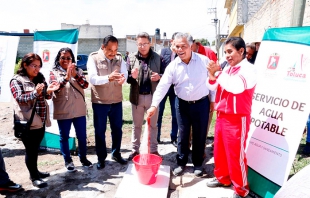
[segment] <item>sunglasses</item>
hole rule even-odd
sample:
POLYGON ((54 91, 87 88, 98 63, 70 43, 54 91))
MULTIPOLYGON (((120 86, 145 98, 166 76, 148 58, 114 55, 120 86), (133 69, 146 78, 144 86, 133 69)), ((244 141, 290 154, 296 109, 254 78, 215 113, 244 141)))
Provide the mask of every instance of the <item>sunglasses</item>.
POLYGON ((60 57, 61 60, 68 60, 69 61, 73 59, 70 57, 60 57))

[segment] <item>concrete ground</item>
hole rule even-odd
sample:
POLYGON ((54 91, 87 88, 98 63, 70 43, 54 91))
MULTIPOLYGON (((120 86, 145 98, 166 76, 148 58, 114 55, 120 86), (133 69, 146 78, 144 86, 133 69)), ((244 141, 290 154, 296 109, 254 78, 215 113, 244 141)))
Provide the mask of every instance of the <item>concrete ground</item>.
MULTIPOLYGON (((31 197, 35 198, 40 197, 56 198, 60 197, 69 198, 73 198, 77 197, 82 198, 114 198, 119 185, 123 178, 127 169, 128 165, 121 165, 111 160, 110 154, 107 158, 105 168, 101 170, 97 170, 95 166, 97 161, 97 156, 94 154, 90 154, 87 159, 94 163, 94 168, 84 168, 77 162, 75 162, 78 171, 74 173, 68 173, 64 167, 50 172, 51 176, 45 180, 48 182, 48 187, 40 189, 32 186, 31 182, 28 182, 22 186, 26 189, 17 193, 5 193, 0 195, 0 197, 31 197)), ((163 155, 163 160, 162 165, 170 166, 170 183, 167 192, 167 198, 227 198, 232 196, 233 192, 232 188, 217 188, 211 189, 206 186, 206 182, 213 178, 213 150, 210 143, 206 149, 207 156, 204 162, 204 176, 200 178, 195 177, 193 173, 193 167, 190 160, 185 170, 184 175, 177 177, 173 176, 171 171, 176 167, 176 148, 167 140, 163 139, 164 143, 159 145, 159 153, 163 155)), ((128 157, 130 153, 130 145, 122 145, 122 149, 123 157, 128 157)), ((74 155, 74 161, 78 161, 78 157, 74 155)), ((132 189, 132 193, 134 193, 138 189, 132 189)), ((145 197, 148 197, 146 193, 145 197)))

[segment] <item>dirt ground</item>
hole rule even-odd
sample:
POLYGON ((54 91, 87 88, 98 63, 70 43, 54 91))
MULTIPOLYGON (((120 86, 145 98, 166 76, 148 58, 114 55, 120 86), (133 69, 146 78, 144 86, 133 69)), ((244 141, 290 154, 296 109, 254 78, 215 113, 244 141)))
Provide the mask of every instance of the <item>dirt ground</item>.
MULTIPOLYGON (((12 130, 13 122, 13 117, 12 103, 0 103, 0 146, 4 159, 7 171, 11 180, 22 185, 24 190, 17 193, 1 193, 0 197, 47 197, 51 198, 62 197, 84 197, 113 198, 125 172, 128 165, 121 165, 111 160, 110 155, 107 157, 106 166, 103 170, 97 170, 95 166, 97 162, 97 158, 95 150, 95 142, 93 133, 93 129, 88 129, 88 159, 95 165, 90 169, 83 168, 76 153, 72 156, 74 164, 78 170, 77 173, 67 173, 65 168, 63 159, 60 152, 44 151, 39 151, 38 167, 40 171, 50 172, 51 176, 45 180, 48 182, 48 187, 41 189, 33 187, 29 178, 29 174, 25 164, 25 156, 24 145, 19 139, 15 138, 12 130)), ((176 162, 175 157, 177 149, 170 144, 170 136, 169 134, 170 126, 163 126, 163 130, 161 138, 164 142, 160 144, 158 150, 164 157, 162 164, 170 166, 172 169, 176 167, 176 162)), ((130 138, 131 130, 129 127, 123 129, 123 135, 121 153, 125 159, 129 156, 131 149, 131 142, 130 138)), ((213 156, 211 147, 208 147, 210 155, 207 155, 205 169, 205 177, 209 178, 213 176, 213 163, 206 164, 213 156)), ((172 198, 178 197, 177 186, 172 184, 169 189, 167 197, 172 198)), ((108 151, 110 153, 111 143, 110 132, 106 131, 106 139, 108 151)), ((184 172, 189 172, 189 175, 193 175, 190 167, 184 172)), ((87 101, 88 108, 91 108, 91 103, 87 101)), ((125 103, 124 105, 129 105, 125 103)))

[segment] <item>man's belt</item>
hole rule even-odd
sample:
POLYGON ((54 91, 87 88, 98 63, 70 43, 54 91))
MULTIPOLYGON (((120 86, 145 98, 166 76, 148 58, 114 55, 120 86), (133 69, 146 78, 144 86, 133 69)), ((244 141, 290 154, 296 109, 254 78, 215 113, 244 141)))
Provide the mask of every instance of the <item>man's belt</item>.
POLYGON ((151 92, 139 92, 140 95, 147 95, 151 94, 151 92))
POLYGON ((198 100, 188 101, 187 101, 180 98, 178 99, 181 100, 190 104, 194 104, 199 102, 205 99, 206 98, 208 97, 206 96, 203 97, 198 100))

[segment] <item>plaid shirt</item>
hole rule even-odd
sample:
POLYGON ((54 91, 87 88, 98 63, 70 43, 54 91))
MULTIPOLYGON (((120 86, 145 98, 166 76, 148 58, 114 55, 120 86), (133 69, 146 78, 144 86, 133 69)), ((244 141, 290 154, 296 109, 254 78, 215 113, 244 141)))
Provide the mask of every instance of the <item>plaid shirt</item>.
MULTIPOLYGON (((50 72, 50 83, 55 82, 59 82, 60 86, 59 89, 55 92, 59 92, 64 86, 65 88, 66 83, 68 82, 64 77, 60 79, 57 80, 56 76, 55 75, 51 70, 50 72)), ((77 74, 74 78, 79 85, 84 89, 88 88, 89 83, 88 82, 86 79, 86 77, 82 74, 77 73, 77 74)))
MULTIPOLYGON (((53 97, 50 95, 46 94, 45 97, 41 94, 41 95, 38 94, 36 90, 26 93, 25 92, 23 88, 23 84, 19 81, 15 79, 13 79, 10 84, 10 88, 14 98, 17 102, 18 103, 27 103, 30 101, 37 99, 36 112, 40 117, 43 123, 45 122, 46 118, 46 114, 47 108, 45 103, 45 99, 50 99, 53 97)), ((44 80, 44 84, 46 88, 47 86, 47 84, 44 80)))

